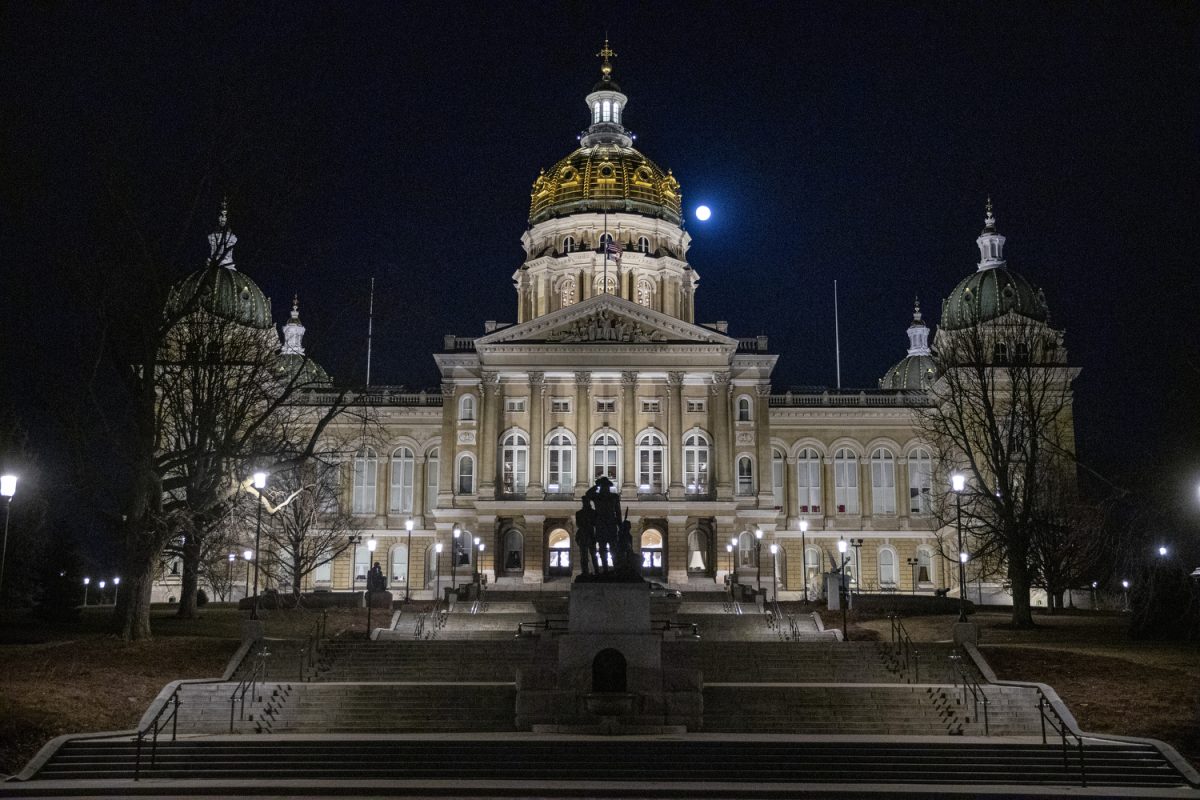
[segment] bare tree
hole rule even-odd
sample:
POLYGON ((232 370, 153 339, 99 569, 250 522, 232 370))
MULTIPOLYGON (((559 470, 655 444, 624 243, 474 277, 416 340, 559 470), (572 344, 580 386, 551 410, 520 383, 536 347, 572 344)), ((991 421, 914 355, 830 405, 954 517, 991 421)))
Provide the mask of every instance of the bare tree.
POLYGON ((955 525, 956 501, 961 500, 963 526, 970 536, 970 549, 985 563, 990 560, 1003 568, 1013 599, 1013 625, 1032 626, 1030 591, 1037 576, 1033 547, 1037 531, 1046 529, 1045 514, 1054 504, 1047 495, 1051 472, 1067 466, 1074 460, 1070 385, 1076 371, 1066 366, 1061 334, 1044 323, 1011 312, 999 318, 937 333, 933 355, 938 378, 932 389, 932 405, 914 410, 918 430, 934 449, 938 472, 963 471, 968 481, 962 496, 939 503, 942 524, 955 525))

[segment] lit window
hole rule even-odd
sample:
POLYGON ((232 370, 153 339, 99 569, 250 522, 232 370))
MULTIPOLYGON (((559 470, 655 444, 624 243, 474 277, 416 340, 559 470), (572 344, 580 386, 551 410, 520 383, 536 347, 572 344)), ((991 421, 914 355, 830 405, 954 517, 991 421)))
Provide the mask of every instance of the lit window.
POLYGON ((894 458, 889 451, 879 448, 872 453, 871 462, 872 490, 872 510, 874 514, 891 515, 896 514, 896 500, 894 458))
POLYGON ((389 514, 412 514, 413 504, 414 459, 412 450, 406 447, 396 448, 392 454, 391 461, 391 477, 389 499, 389 514))
POLYGON ((594 102, 593 113, 593 123, 597 123, 601 121, 601 104, 599 100, 594 102))
POLYGON ((521 432, 512 432, 503 438, 501 450, 503 490, 509 494, 520 494, 525 491, 527 478, 528 450, 528 441, 521 432))
POLYGON ((858 457, 853 451, 844 448, 836 451, 834 460, 835 502, 837 512, 847 514, 859 514, 858 478, 858 457))
POLYGON ((617 294, 617 276, 610 270, 607 276, 603 273, 596 275, 595 280, 595 292, 598 294, 617 294))
POLYGON ((910 504, 909 510, 911 514, 926 515, 931 514, 932 470, 932 463, 929 453, 922 448, 911 452, 908 461, 910 504))
POLYGON ((611 112, 612 108, 611 101, 605 99, 602 103, 602 121, 606 122, 611 121, 611 112))
POLYGON ((757 563, 756 559, 755 538, 750 532, 742 532, 738 537, 738 567, 755 567, 757 563))
POLYGON ((358 514, 371 514, 375 512, 376 504, 376 494, 377 460, 375 452, 370 448, 365 448, 356 454, 354 464, 352 508, 352 512, 358 514))
POLYGON ((879 582, 881 587, 895 587, 898 581, 897 560, 895 551, 889 547, 882 547, 878 553, 878 564, 879 582))
POLYGON ((649 280, 644 279, 640 279, 637 284, 636 296, 638 304, 647 307, 651 307, 653 303, 654 292, 653 285, 649 280))
POLYGON ((574 481, 574 441, 569 433, 565 431, 560 431, 551 436, 547 446, 546 462, 547 466, 546 491, 552 493, 562 492, 566 493, 573 491, 574 481))
POLYGON ((797 483, 799 507, 800 513, 820 514, 822 509, 821 491, 821 459, 818 453, 809 447, 800 451, 797 461, 797 483))
POLYGON ((752 495, 755 493, 752 461, 748 456, 743 456, 738 459, 737 466, 737 494, 744 496, 752 495))
POLYGON ((593 483, 602 476, 606 476, 613 482, 614 486, 619 486, 619 474, 618 470, 620 454, 619 446, 616 437, 610 432, 601 432, 593 439, 592 453, 593 483))
POLYGON ((663 492, 663 473, 665 448, 663 438, 656 433, 649 432, 642 435, 638 441, 637 447, 638 469, 638 491, 644 493, 658 494, 663 492))
POLYGON ((396 544, 392 549, 390 563, 390 585, 395 586, 403 586, 407 584, 408 580, 408 566, 409 562, 407 544, 396 544))
POLYGON ((368 572, 371 565, 369 562, 372 555, 366 546, 362 544, 353 545, 354 555, 354 583, 364 585, 365 587, 368 572))
POLYGON ((567 278, 560 283, 560 306, 565 307, 572 305, 576 302, 576 283, 574 278, 567 278))
POLYGON ((686 494, 703 495, 708 493, 710 446, 709 441, 704 434, 698 432, 690 434, 685 440, 683 452, 684 460, 684 476, 685 490, 686 494))
POLYGON ((619 101, 613 101, 613 121, 620 123, 620 116, 621 106, 619 101))
POLYGON ((926 546, 920 546, 917 551, 917 563, 916 576, 918 585, 928 586, 933 584, 934 577, 933 572, 933 567, 934 563, 932 549, 926 546))

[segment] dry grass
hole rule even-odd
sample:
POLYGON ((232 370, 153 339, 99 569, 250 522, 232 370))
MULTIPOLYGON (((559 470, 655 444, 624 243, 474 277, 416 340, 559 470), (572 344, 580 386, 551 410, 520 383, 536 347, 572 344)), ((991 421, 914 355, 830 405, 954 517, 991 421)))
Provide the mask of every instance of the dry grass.
MULTIPOLYGON (((111 609, 89 608, 77 624, 52 625, 30 618, 22 612, 10 612, 0 619, 0 742, 0 775, 19 771, 47 740, 63 733, 127 729, 135 727, 139 718, 164 685, 175 679, 218 677, 222 673, 240 640, 240 622, 247 615, 227 606, 211 605, 201 609, 198 619, 185 620, 175 617, 173 607, 156 607, 152 614, 153 640, 129 644, 105 633, 111 609)), ((267 636, 285 638, 306 637, 320 611, 302 610, 261 612, 267 636)), ((328 636, 366 633, 366 610, 329 609, 327 620, 328 636)), ((389 619, 386 611, 375 611, 376 625, 389 619)))

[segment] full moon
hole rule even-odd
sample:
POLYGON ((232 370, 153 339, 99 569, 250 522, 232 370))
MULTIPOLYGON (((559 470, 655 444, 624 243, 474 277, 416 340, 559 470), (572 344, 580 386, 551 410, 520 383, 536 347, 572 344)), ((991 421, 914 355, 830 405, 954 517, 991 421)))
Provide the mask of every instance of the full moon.
POLYGON ((711 211, 709 207, 705 205, 702 205, 696 208, 695 213, 696 218, 701 221, 705 221, 709 219, 711 215, 711 211))

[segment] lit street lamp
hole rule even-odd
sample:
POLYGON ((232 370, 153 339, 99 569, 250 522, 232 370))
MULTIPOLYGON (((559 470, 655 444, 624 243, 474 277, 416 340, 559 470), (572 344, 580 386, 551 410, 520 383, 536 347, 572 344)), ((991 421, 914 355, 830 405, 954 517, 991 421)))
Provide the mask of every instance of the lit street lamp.
POLYGON ((778 544, 772 543, 769 548, 772 557, 773 565, 772 585, 774 586, 773 596, 773 600, 777 601, 778 597, 778 571, 777 564, 778 544))
POLYGON ((1097 592, 1098 582, 1094 580, 1091 584, 1092 603, 1093 611, 1097 610, 1097 592))
POLYGON ((113 600, 114 607, 117 603, 119 592, 119 586, 121 580, 119 576, 118 576, 113 578, 114 592, 114 602, 113 600))
POLYGON ((486 543, 479 541, 477 536, 478 558, 477 573, 479 577, 480 586, 482 587, 483 577, 483 555, 486 548, 486 543))
POLYGON ((809 527, 809 523, 806 519, 802 519, 799 524, 801 533, 802 555, 802 577, 803 599, 804 605, 807 606, 808 602, 808 583, 807 560, 806 533, 809 527))
POLYGON ((251 564, 254 554, 252 550, 247 549, 243 551, 243 559, 246 564, 245 576, 246 582, 246 587, 244 593, 244 597, 250 597, 250 574, 251 564))
POLYGON ((231 551, 228 555, 227 582, 228 591, 230 601, 232 598, 233 591, 232 584, 232 573, 233 565, 236 560, 236 554, 231 551))
POLYGON ((88 588, 90 584, 90 577, 84 577, 83 581, 84 588, 83 605, 85 608, 88 604, 88 588))
POLYGON ((956 472, 951 475, 952 488, 956 497, 956 517, 958 541, 958 547, 960 555, 959 584, 960 603, 959 622, 966 622, 967 618, 965 594, 965 574, 966 554, 963 544, 963 539, 961 515, 961 497, 966 485, 966 477, 961 473, 956 472))
MULTIPOLYGON (((475 561, 473 568, 472 583, 481 583, 481 578, 480 565, 478 556, 472 553, 472 557, 474 557, 475 561)), ((473 548, 480 552, 482 551, 481 544, 481 538, 476 535, 473 539, 473 548)))
POLYGON ((405 522, 405 526, 407 533, 407 549, 405 587, 405 595, 404 602, 408 603, 410 599, 412 549, 411 545, 412 533, 414 525, 414 521, 410 518, 405 522))
POLYGON ((728 544, 726 544, 726 548, 728 556, 728 561, 729 583, 732 600, 734 596, 733 569, 733 543, 728 544))
POLYGON ((461 528, 456 524, 453 529, 453 538, 451 555, 452 559, 452 591, 456 592, 456 572, 461 544, 461 528))
POLYGON ((755 540, 756 581, 757 590, 761 595, 761 547, 763 535, 761 528, 756 528, 754 532, 755 540))
POLYGON ((443 551, 443 545, 440 541, 435 544, 436 567, 435 588, 435 604, 440 597, 440 573, 441 555, 443 551))
POLYGON ((1123 579, 1121 582, 1123 590, 1123 605, 1125 611, 1129 611, 1128 591, 1130 584, 1129 580, 1123 579))
POLYGON ((838 550, 841 555, 839 590, 839 597, 842 613, 843 621, 843 641, 848 641, 847 611, 848 597, 849 594, 846 579, 846 567, 848 560, 847 552, 848 548, 848 544, 844 537, 840 537, 837 544, 838 550))
POLYGON ((253 485, 259 492, 256 496, 256 529, 254 551, 254 598, 250 617, 253 621, 258 619, 259 594, 259 571, 258 567, 260 550, 261 518, 263 501, 261 490, 265 488, 267 476, 265 472, 260 471, 253 474, 253 485))
POLYGON ((99 580, 98 587, 100 591, 99 605, 104 605, 104 592, 106 585, 106 580, 99 580))
MULTIPOLYGON (((738 560, 736 556, 732 556, 731 559, 731 572, 732 580, 736 582, 738 564, 738 560)), ((732 537, 730 543, 731 553, 739 549, 739 542, 738 537, 732 537)))
POLYGON ((5 508, 5 522, 2 548, 0 548, 0 590, 2 590, 6 559, 7 541, 11 511, 11 503, 15 494, 18 477, 12 474, 0 475, 0 495, 6 499, 5 508))

